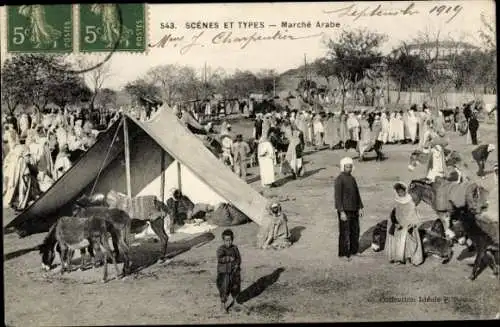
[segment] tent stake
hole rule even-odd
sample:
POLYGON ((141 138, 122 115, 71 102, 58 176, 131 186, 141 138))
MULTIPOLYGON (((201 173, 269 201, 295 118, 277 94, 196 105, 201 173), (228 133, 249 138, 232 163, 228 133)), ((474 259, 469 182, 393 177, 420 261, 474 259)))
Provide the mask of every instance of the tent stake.
POLYGON ((127 190, 127 194, 130 200, 132 197, 131 184, 130 163, 130 156, 129 139, 128 126, 127 122, 126 117, 127 116, 123 115, 123 119, 124 141, 125 158, 126 168, 126 176, 127 190))

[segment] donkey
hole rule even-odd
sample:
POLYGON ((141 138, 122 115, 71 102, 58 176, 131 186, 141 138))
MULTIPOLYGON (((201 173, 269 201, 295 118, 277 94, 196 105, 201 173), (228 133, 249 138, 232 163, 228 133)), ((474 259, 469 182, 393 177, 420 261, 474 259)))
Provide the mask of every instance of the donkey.
MULTIPOLYGON (((498 237, 495 241, 492 236, 483 229, 480 222, 470 210, 464 209, 456 209, 451 217, 452 227, 458 237, 462 238, 467 237, 472 241, 472 244, 476 252, 476 256, 471 274, 468 278, 472 281, 476 279, 480 272, 487 263, 493 271, 493 274, 498 276, 499 269, 498 266, 500 261, 499 254, 499 248, 498 237)), ((498 222, 492 222, 492 225, 496 225, 492 232, 496 234, 498 231, 498 222)))
POLYGON ((422 180, 412 180, 409 185, 408 189, 410 194, 417 205, 422 201, 428 204, 438 213, 439 217, 443 220, 447 233, 450 238, 455 238, 454 233, 450 228, 450 216, 456 208, 467 208, 473 214, 479 214, 488 208, 488 201, 489 191, 483 187, 476 183, 467 183, 457 184, 449 182, 442 178, 437 177, 435 182, 430 184, 422 180))
MULTIPOLYGON (((130 238, 132 234, 136 235, 142 233, 150 227, 159 238, 162 249, 162 255, 158 263, 164 263, 167 256, 168 236, 165 230, 165 224, 169 229, 173 222, 171 215, 166 205, 160 201, 156 200, 154 204, 156 211, 151 214, 148 219, 140 219, 130 218, 126 212, 117 208, 112 208, 102 205, 81 206, 84 203, 91 203, 93 202, 80 201, 75 204, 73 212, 74 216, 98 216, 112 223, 120 232, 117 236, 123 240, 127 245, 130 244, 130 238)), ((113 239, 115 251, 115 257, 117 258, 119 254, 115 245, 117 239, 113 239)))
MULTIPOLYGON (((40 254, 42 255, 42 264, 44 267, 51 266, 55 256, 55 248, 57 243, 61 251, 61 275, 67 270, 71 270, 71 258, 69 254, 75 250, 89 247, 98 252, 103 251, 105 260, 104 267, 103 282, 107 282, 107 258, 110 257, 115 267, 118 277, 120 274, 116 262, 115 257, 111 255, 111 250, 108 241, 108 233, 117 236, 118 232, 111 222, 95 217, 73 217, 63 216, 52 226, 43 242, 39 247, 40 254)), ((121 253, 128 253, 128 246, 122 242, 117 242, 121 253)))

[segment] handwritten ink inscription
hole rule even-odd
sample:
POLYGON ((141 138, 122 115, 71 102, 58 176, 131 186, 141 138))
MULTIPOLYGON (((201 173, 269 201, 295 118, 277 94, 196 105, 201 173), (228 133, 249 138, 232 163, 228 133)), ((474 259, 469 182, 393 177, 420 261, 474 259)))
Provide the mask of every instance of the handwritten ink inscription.
POLYGON ((432 8, 429 12, 429 14, 434 14, 437 16, 448 16, 453 15, 445 22, 447 23, 451 22, 462 10, 464 8, 460 5, 452 6, 442 5, 440 6, 436 6, 432 8))
POLYGON ((173 33, 165 34, 160 40, 155 43, 149 44, 149 47, 154 48, 164 48, 168 46, 180 49, 180 54, 183 55, 197 47, 205 47, 206 42, 213 45, 225 45, 232 44, 239 45, 240 49, 246 49, 250 44, 265 41, 290 41, 304 39, 321 37, 323 32, 300 35, 289 33, 287 31, 277 30, 277 31, 269 33, 254 32, 241 34, 236 34, 231 31, 212 31, 212 33, 206 33, 206 31, 202 31, 189 37, 182 35, 174 35, 173 33))
POLYGON ((429 15, 434 15, 440 17, 451 17, 445 22, 447 23, 451 22, 464 8, 460 5, 451 6, 449 5, 440 5, 434 6, 431 10, 424 12, 416 8, 416 4, 413 2, 404 8, 395 8, 380 4, 376 5, 360 6, 362 5, 354 4, 338 9, 332 10, 323 10, 323 13, 328 14, 337 14, 338 17, 352 17, 354 22, 361 18, 370 17, 399 16, 411 16, 426 13, 429 15))

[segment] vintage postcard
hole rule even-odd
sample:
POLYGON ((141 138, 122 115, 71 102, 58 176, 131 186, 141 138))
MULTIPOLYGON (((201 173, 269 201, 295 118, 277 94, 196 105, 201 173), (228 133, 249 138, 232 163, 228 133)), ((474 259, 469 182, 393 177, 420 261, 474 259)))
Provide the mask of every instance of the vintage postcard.
POLYGON ((62 325, 187 324, 473 320, 500 319, 496 16, 493 0, 439 1, 169 4, 111 3, 9 5, 0 7, 0 31, 5 325, 62 325))

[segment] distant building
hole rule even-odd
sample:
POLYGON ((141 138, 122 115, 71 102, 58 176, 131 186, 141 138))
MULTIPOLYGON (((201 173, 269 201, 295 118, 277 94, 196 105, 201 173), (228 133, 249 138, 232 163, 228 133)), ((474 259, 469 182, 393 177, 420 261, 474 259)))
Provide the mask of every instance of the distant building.
POLYGON ((407 45, 407 49, 410 55, 417 55, 427 61, 430 69, 436 72, 446 74, 451 72, 449 65, 453 55, 457 55, 467 51, 473 51, 479 49, 478 47, 466 42, 444 41, 438 41, 434 42, 430 42, 418 44, 413 44, 407 45))
POLYGON ((465 51, 473 51, 479 48, 467 42, 441 41, 430 42, 419 44, 411 44, 406 46, 408 50, 411 55, 418 55, 422 56, 426 59, 439 58, 445 58, 455 54, 459 54, 465 51))

